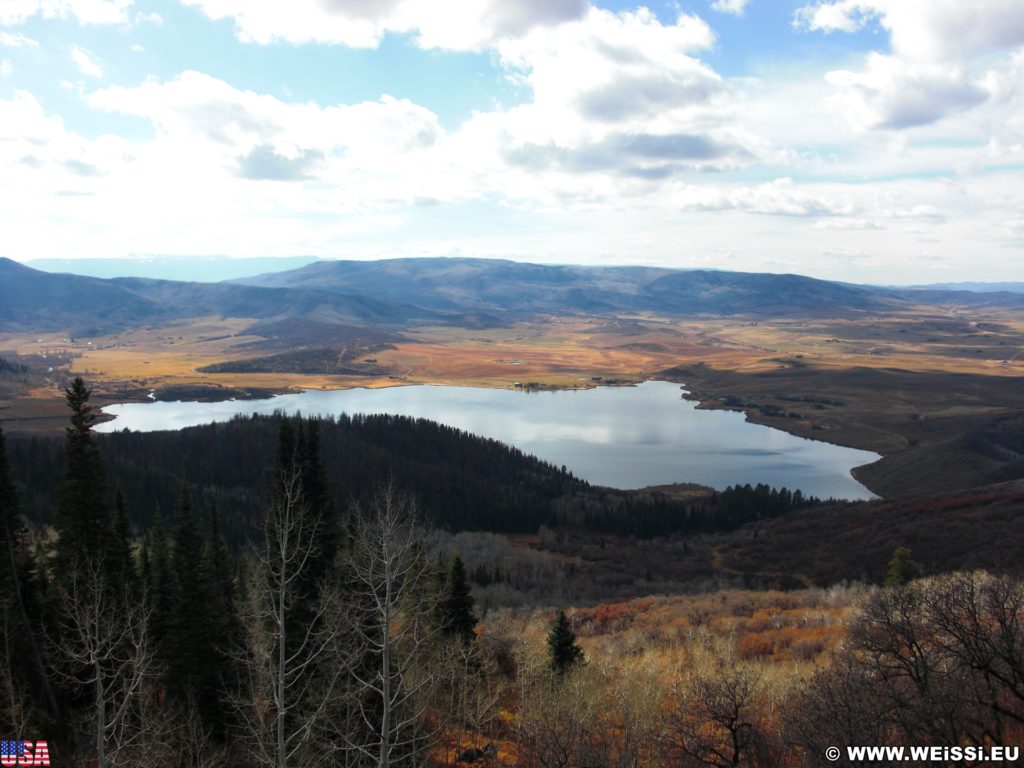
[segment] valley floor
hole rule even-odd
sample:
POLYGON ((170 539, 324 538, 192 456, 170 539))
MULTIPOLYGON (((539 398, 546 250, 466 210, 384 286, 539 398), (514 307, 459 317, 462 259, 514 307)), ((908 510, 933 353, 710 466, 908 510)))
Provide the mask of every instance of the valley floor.
POLYGON ((533 386, 565 388, 634 383, 651 377, 683 382, 705 407, 744 409, 750 419, 802 436, 879 452, 886 458, 857 472, 857 479, 882 496, 991 483, 1019 476, 1013 448, 1024 394, 1024 320, 1018 312, 994 307, 962 311, 921 307, 917 311, 826 320, 802 318, 778 319, 557 316, 487 328, 413 327, 387 334, 347 329, 341 337, 319 339, 292 328, 272 333, 243 318, 199 318, 183 324, 87 339, 51 334, 8 334, 0 337, 0 350, 32 362, 32 374, 0 388, 0 416, 10 432, 57 432, 62 426, 61 391, 69 375, 82 374, 95 388, 95 404, 157 399, 228 399, 306 388, 325 389, 431 383, 493 387, 533 386))

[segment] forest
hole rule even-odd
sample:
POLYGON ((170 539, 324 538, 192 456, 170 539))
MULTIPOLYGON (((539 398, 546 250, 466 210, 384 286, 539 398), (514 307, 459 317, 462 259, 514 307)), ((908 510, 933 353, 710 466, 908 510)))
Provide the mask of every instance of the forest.
MULTIPOLYGON (((569 472, 501 443, 431 421, 403 416, 346 414, 329 418, 305 418, 305 429, 328 472, 327 492, 334 507, 344 512, 351 503, 365 504, 391 478, 399 478, 403 488, 416 498, 420 515, 433 526, 447 530, 535 533, 541 525, 574 524, 596 531, 645 537, 734 529, 753 520, 776 516, 816 501, 804 498, 801 492, 740 485, 690 501, 681 501, 662 493, 634 493, 592 487, 569 472)), ((176 431, 143 433, 126 431, 96 436, 97 448, 115 491, 119 488, 127 500, 129 521, 135 529, 147 529, 157 517, 167 518, 177 507, 183 486, 195 498, 217 506, 223 536, 233 551, 257 533, 258 520, 252 511, 264 504, 280 432, 287 419, 279 414, 270 416, 255 415, 176 431)), ((58 490, 53 478, 62 476, 66 451, 59 437, 37 436, 10 438, 8 448, 12 470, 19 480, 25 508, 32 522, 52 523, 58 504, 58 490)))
POLYGON ((338 419, 258 418, 167 434, 96 436, 89 389, 77 378, 66 391, 70 422, 63 441, 0 439, 0 622, 0 723, 5 739, 48 743, 51 765, 187 767, 520 765, 535 768, 675 766, 830 766, 826 747, 855 745, 1019 746, 1024 733, 1024 584, 1012 576, 957 572, 922 577, 909 551, 896 551, 884 586, 846 585, 786 592, 720 591, 577 607, 538 605, 481 612, 461 554, 432 546, 433 530, 535 531, 550 525, 629 531, 618 515, 650 520, 631 533, 699 536, 811 505, 797 492, 743 486, 688 504, 610 493, 512 450, 421 421, 380 417, 338 419))

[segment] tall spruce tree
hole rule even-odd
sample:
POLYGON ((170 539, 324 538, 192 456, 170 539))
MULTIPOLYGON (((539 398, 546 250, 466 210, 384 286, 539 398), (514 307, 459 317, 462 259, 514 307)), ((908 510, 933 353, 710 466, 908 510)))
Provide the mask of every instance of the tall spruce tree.
POLYGON ((115 512, 109 556, 109 569, 114 583, 118 583, 127 587, 127 594, 136 601, 140 595, 140 587, 138 573, 133 552, 133 538, 125 498, 123 492, 119 487, 115 497, 115 512))
POLYGON ((153 639, 156 658, 166 665, 174 596, 174 587, 170 559, 170 553, 165 530, 163 515, 158 506, 154 511, 146 543, 146 561, 148 565, 145 584, 149 624, 149 636, 153 639))
POLYGON ((464 645, 468 645, 476 639, 475 630, 478 620, 474 612, 474 600, 465 565, 457 553, 452 559, 445 581, 439 607, 440 611, 440 626, 444 635, 460 640, 464 645))
POLYGON ((231 558, 220 532, 219 521, 216 505, 211 502, 209 517, 209 529, 204 551, 204 568, 210 579, 210 648, 211 652, 210 667, 211 681, 216 687, 216 708, 208 713, 208 725, 216 738, 223 739, 226 735, 228 723, 226 702, 237 692, 239 671, 236 667, 234 651, 241 642, 243 630, 239 613, 231 558))
POLYGON ((553 672, 560 675, 565 673, 583 661, 584 656, 582 649, 578 644, 575 634, 564 610, 560 610, 558 615, 548 635, 549 664, 553 672))
POLYGON ((217 650, 214 646, 218 622, 212 611, 214 598, 211 578, 204 555, 204 541, 198 530, 187 490, 183 487, 171 561, 173 590, 170 623, 170 641, 167 651, 168 690, 183 704, 193 701, 203 722, 208 725, 220 721, 220 695, 216 664, 217 650))
POLYGON ((71 410, 70 425, 66 429, 66 464, 65 475, 58 492, 58 501, 53 525, 59 536, 56 546, 56 576, 59 581, 66 581, 71 570, 97 558, 105 558, 112 533, 101 458, 91 430, 96 419, 89 401, 91 393, 80 376, 65 391, 65 398, 71 410))

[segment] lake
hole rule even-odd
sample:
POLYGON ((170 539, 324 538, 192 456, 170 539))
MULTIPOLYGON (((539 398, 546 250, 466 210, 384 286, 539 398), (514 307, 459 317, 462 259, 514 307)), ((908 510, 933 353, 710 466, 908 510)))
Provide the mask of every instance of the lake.
POLYGON ((105 433, 127 428, 138 431, 174 430, 250 414, 282 411, 290 414, 323 415, 388 413, 425 418, 499 440, 568 470, 594 484, 626 489, 678 482, 700 483, 721 489, 734 483, 763 483, 824 497, 867 499, 875 496, 850 475, 851 468, 878 460, 878 454, 797 437, 773 428, 749 423, 741 412, 696 409, 696 403, 682 398, 679 384, 651 381, 632 387, 599 387, 594 389, 527 392, 514 390, 424 385, 390 387, 381 389, 311 390, 259 400, 212 402, 159 402, 118 404, 102 409, 115 418, 94 428, 105 433))

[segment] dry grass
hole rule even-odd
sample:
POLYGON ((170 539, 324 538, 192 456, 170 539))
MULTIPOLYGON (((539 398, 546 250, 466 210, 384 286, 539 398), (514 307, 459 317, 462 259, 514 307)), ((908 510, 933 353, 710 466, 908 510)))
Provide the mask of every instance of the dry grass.
POLYGON ((460 731, 457 740, 447 735, 433 756, 437 765, 452 765, 457 751, 468 745, 495 744, 499 755, 483 765, 516 765, 530 762, 525 752, 533 728, 543 738, 547 718, 552 728, 564 728, 565 719, 581 718, 595 729, 587 738, 597 738, 607 750, 625 749, 629 737, 643 764, 659 764, 655 752, 674 707, 690 701, 692 688, 701 680, 721 674, 722 664, 758 679, 758 711, 768 718, 780 716, 780 706, 827 658, 842 636, 862 594, 859 590, 836 589, 781 592, 724 591, 688 597, 651 597, 567 611, 586 656, 586 664, 571 677, 552 685, 543 674, 547 656, 546 637, 555 615, 550 609, 492 611, 479 629, 481 648, 511 648, 517 670, 503 699, 501 712, 489 728, 475 732, 460 731), (520 743, 515 734, 524 732, 526 741, 520 743))
POLYGON ((262 339, 246 333, 254 319, 204 317, 168 327, 141 329, 105 337, 71 340, 60 334, 21 334, 0 336, 0 347, 22 354, 69 352, 78 356, 70 369, 109 389, 127 385, 156 388, 171 384, 214 384, 226 387, 327 388, 415 383, 439 383, 504 387, 529 380, 552 386, 592 386, 602 380, 637 381, 673 366, 705 364, 718 370, 752 373, 775 370, 788 361, 830 369, 861 367, 1011 376, 1020 374, 1024 361, 1015 354, 1024 346, 1024 319, 1007 310, 980 310, 969 317, 925 310, 882 318, 826 321, 788 320, 753 322, 737 319, 674 320, 650 316, 616 321, 594 317, 551 317, 494 329, 420 328, 405 332, 411 341, 374 355, 391 376, 378 377, 284 374, 214 374, 197 372, 202 366, 252 357, 255 351, 244 346, 262 339))

